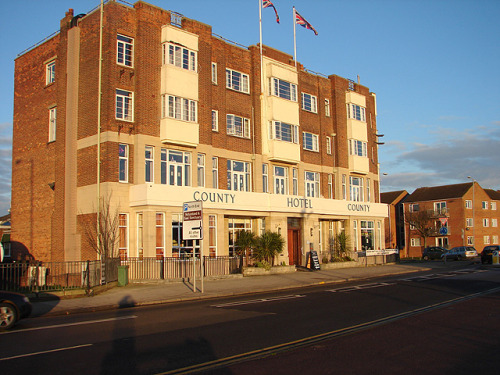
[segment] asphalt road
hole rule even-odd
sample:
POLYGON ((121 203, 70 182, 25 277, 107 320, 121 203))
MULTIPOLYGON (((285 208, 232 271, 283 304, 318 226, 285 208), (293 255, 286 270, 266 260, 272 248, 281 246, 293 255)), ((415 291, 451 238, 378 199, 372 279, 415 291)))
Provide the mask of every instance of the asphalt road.
POLYGON ((57 317, 43 317, 21 321, 15 330, 0 334, 0 370, 6 374, 141 374, 202 372, 217 374, 261 374, 330 373, 343 374, 408 373, 423 374, 498 373, 500 358, 497 354, 500 347, 500 270, 471 266, 459 271, 385 278, 362 283, 312 287, 284 292, 139 308, 57 317))

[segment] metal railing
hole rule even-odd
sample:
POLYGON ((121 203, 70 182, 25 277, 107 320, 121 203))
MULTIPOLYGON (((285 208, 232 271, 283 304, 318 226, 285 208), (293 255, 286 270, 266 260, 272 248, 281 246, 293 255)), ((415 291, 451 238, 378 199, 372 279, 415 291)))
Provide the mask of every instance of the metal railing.
POLYGON ((89 289, 98 285, 111 282, 117 280, 118 276, 117 267, 120 261, 119 259, 109 259, 102 262, 98 260, 92 261, 47 262, 34 262, 0 263, 0 289, 4 290, 24 292, 33 292, 56 291, 70 289, 85 288, 89 289))
MULTIPOLYGON (((128 258, 121 261, 121 266, 128 266, 128 280, 159 280, 163 279, 170 280, 187 279, 193 277, 193 258, 164 257, 162 258, 128 258)), ((204 277, 213 276, 221 276, 233 274, 239 272, 239 257, 220 256, 216 257, 204 256, 202 258, 203 263, 202 266, 204 277)), ((195 258, 196 263, 197 275, 198 277, 200 258, 195 258)))

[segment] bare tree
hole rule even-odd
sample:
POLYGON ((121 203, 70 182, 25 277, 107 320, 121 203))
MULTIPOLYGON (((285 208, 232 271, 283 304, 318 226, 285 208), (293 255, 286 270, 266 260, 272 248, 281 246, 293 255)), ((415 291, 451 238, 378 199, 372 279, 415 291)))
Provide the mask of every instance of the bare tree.
POLYGON ((406 211, 405 216, 405 223, 410 224, 410 230, 414 230, 418 232, 423 239, 424 247, 426 247, 426 238, 437 235, 437 230, 435 224, 435 218, 430 210, 420 210, 415 212, 406 211))
POLYGON ((101 260, 112 258, 116 258, 118 255, 118 242, 119 236, 118 232, 119 222, 119 216, 117 211, 112 209, 110 204, 111 198, 110 195, 100 199, 99 215, 89 215, 83 222, 83 227, 84 235, 88 244, 98 255, 101 260), (99 225, 97 225, 97 217, 99 217, 99 225))

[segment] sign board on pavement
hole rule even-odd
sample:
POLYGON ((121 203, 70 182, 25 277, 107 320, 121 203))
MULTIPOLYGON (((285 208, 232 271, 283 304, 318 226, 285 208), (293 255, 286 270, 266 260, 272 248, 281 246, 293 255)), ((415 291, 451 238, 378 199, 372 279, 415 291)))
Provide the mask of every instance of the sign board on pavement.
POLYGON ((202 207, 202 201, 193 201, 191 202, 185 202, 183 205, 183 240, 198 240, 203 239, 203 235, 202 224, 203 220, 202 207))

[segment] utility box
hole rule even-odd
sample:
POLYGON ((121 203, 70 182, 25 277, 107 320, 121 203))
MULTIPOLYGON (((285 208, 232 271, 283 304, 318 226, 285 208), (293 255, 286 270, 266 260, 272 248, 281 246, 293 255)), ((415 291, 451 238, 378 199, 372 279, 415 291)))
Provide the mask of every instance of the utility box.
POLYGON ((124 286, 128 285, 129 280, 128 279, 128 274, 129 266, 125 265, 127 266, 118 266, 118 286, 124 286))

